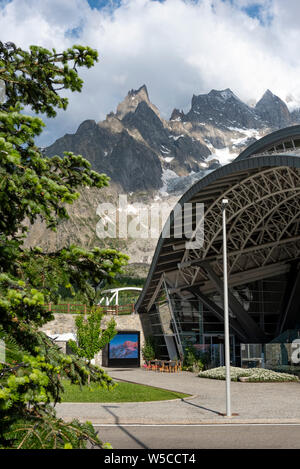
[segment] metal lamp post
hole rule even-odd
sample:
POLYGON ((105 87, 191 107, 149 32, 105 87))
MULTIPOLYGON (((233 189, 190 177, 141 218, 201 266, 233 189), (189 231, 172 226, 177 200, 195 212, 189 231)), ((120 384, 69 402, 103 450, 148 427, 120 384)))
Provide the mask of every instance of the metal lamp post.
POLYGON ((228 199, 223 199, 222 202, 223 226, 223 271, 224 293, 224 324, 225 346, 225 355, 226 377, 226 416, 231 418, 231 405, 230 386, 231 382, 230 369, 230 347, 229 324, 228 295, 228 284, 227 261, 227 244, 226 221, 226 207, 228 203, 228 199))

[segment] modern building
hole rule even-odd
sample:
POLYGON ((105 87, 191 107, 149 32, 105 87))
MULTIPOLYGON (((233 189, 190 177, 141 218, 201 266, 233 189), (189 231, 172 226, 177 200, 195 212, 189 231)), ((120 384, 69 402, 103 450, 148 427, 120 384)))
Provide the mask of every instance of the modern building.
POLYGON ((251 145, 231 163, 216 170, 194 184, 178 201, 183 213, 173 210, 167 222, 169 229, 169 238, 161 233, 145 285, 136 304, 137 313, 148 313, 153 333, 156 338, 161 359, 181 356, 186 344, 192 343, 197 347, 222 343, 224 331, 223 297, 222 199, 228 199, 227 214, 227 238, 231 356, 233 362, 239 364, 240 344, 268 343, 287 330, 300 328, 300 126, 291 126, 268 135, 251 145), (203 245, 199 248, 187 243, 196 238, 197 228, 200 223, 197 214, 197 204, 204 204, 204 230, 203 245), (191 227, 192 237, 184 235, 187 225, 191 227), (188 214, 183 208, 188 202, 192 208, 188 214))

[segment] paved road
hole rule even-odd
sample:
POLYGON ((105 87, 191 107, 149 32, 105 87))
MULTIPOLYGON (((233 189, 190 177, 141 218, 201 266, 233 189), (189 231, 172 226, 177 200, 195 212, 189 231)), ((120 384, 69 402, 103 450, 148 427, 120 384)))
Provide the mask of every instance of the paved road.
POLYGON ((170 426, 141 426, 133 425, 111 426, 95 426, 102 441, 107 441, 111 443, 114 449, 300 449, 300 425, 260 425, 248 424, 244 425, 234 424, 226 424, 224 425, 200 425, 196 426, 192 425, 170 426))

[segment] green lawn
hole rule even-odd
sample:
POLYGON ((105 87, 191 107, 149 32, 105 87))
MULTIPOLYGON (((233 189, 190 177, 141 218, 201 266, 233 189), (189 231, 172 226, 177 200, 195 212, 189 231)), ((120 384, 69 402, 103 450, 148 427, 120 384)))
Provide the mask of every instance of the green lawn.
POLYGON ((81 389, 79 385, 71 385, 68 381, 64 381, 63 384, 65 390, 62 401, 65 402, 97 402, 101 403, 114 402, 140 402, 166 400, 188 397, 190 395, 142 385, 124 382, 118 382, 116 387, 111 391, 105 390, 98 388, 95 384, 91 384, 90 387, 84 385, 81 389))

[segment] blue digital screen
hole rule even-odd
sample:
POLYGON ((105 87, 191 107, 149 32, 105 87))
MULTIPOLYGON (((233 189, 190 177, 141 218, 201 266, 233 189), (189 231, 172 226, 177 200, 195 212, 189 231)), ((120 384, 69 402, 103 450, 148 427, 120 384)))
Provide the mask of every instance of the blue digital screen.
POLYGON ((132 333, 130 334, 118 334, 110 341, 109 348, 109 359, 138 359, 138 334, 132 333))

